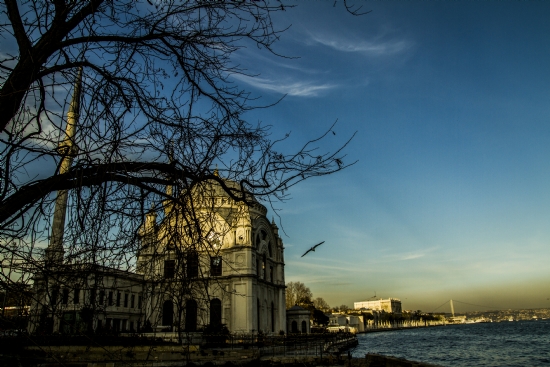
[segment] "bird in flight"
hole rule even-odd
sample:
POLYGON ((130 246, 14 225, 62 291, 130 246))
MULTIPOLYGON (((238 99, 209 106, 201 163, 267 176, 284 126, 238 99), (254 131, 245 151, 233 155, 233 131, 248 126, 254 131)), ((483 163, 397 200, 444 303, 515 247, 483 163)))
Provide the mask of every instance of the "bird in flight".
POLYGON ((326 241, 323 241, 319 243, 307 250, 301 257, 303 257, 310 252, 314 252, 316 248, 325 242, 326 241))

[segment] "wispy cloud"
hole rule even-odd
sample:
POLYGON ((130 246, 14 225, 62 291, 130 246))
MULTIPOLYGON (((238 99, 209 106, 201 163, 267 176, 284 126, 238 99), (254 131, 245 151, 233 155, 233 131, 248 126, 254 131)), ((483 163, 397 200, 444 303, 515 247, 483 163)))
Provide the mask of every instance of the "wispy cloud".
POLYGON ((418 250, 419 251, 412 252, 396 255, 389 255, 388 258, 397 260, 398 261, 406 261, 419 259, 425 257, 430 254, 438 250, 439 248, 438 246, 434 246, 434 247, 422 249, 418 250))
POLYGON ((310 37, 312 41, 342 52, 353 52, 362 53, 371 56, 380 56, 396 54, 406 51, 412 47, 412 43, 406 40, 399 39, 372 41, 339 37, 322 34, 314 34, 310 33, 310 37))
POLYGON ((241 75, 235 74, 233 77, 256 88, 286 94, 290 96, 309 97, 313 97, 318 96, 321 92, 336 88, 336 84, 323 83, 319 84, 314 82, 306 81, 279 80, 241 75))
POLYGON ((415 254, 408 254, 401 257, 400 260, 404 261, 409 260, 411 260, 421 258, 425 256, 425 254, 421 253, 417 253, 415 254))
POLYGON ((300 267, 303 269, 317 270, 321 270, 325 271, 332 270, 344 272, 354 272, 357 270, 350 264, 347 266, 333 266, 325 264, 311 263, 292 261, 287 261, 285 266, 293 266, 300 267))

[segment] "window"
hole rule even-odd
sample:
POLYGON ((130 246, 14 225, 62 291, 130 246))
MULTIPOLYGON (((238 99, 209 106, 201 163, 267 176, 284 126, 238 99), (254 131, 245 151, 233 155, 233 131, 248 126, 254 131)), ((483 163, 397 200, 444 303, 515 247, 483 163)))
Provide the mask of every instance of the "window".
POLYGON ((270 282, 273 283, 274 281, 274 271, 273 266, 270 266, 270 282))
POLYGON ((128 304, 129 294, 125 293, 124 298, 124 307, 127 308, 128 306, 128 304))
POLYGON ((97 288, 94 287, 90 289, 90 304, 93 306, 95 306, 96 300, 97 288))
POLYGON ((109 291, 108 298, 108 305, 111 306, 113 305, 113 291, 109 291))
POLYGON ((185 307, 185 331, 189 332, 196 331, 197 327, 197 302, 193 300, 187 300, 185 307))
POLYGON ((129 307, 134 308, 135 308, 135 296, 133 293, 131 296, 131 306, 129 307))
POLYGON ((221 325, 222 321, 222 304, 220 300, 216 298, 210 301, 210 325, 214 327, 217 327, 221 325))
POLYGON ((116 307, 120 307, 121 301, 121 292, 117 292, 116 305, 116 307))
POLYGON ((187 275, 189 278, 198 277, 199 269, 198 257, 198 253, 194 251, 189 251, 186 256, 187 268, 187 275))
POLYGON ((305 334, 307 333, 307 325, 306 321, 302 321, 301 326, 301 332, 305 334))
POLYGON ((211 276, 221 276, 222 274, 222 257, 218 256, 214 257, 211 257, 211 265, 210 270, 211 276))
POLYGON ((257 276, 260 277, 260 262, 258 258, 256 261, 256 264, 257 276))
POLYGON ((141 309, 142 307, 142 297, 140 294, 138 297, 138 309, 141 309))
POLYGON ((175 275, 175 260, 165 260, 164 263, 164 278, 167 279, 173 279, 175 275))
POLYGON ((69 296, 69 289, 65 288, 66 289, 63 289, 62 302, 65 306, 66 305, 68 304, 69 296))
POLYGON ((171 327, 173 323, 173 302, 170 300, 166 300, 163 305, 162 312, 162 325, 165 326, 169 326, 171 327))
POLYGON ((52 306, 57 304, 59 293, 59 288, 57 287, 55 287, 52 289, 50 301, 52 306))
POLYGON ((78 288, 77 287, 74 291, 73 303, 75 304, 79 304, 80 302, 80 289, 78 288))
POLYGON ((103 305, 104 303, 105 293, 102 289, 99 293, 99 305, 103 305))
POLYGON ((120 329, 121 319, 115 318, 113 318, 113 330, 116 331, 120 331, 120 329))

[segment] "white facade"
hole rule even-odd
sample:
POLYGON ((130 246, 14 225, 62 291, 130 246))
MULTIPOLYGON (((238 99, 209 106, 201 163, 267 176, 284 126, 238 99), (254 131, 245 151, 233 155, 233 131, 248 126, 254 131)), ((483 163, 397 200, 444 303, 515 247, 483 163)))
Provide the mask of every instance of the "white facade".
POLYGON ((330 332, 335 332, 342 331, 354 333, 361 332, 365 330, 364 325, 364 321, 363 316, 352 315, 338 314, 330 314, 329 317, 329 323, 327 329, 330 332))
POLYGON ((266 218, 267 209, 252 198, 252 205, 234 202, 217 184, 211 184, 206 187, 208 194, 201 193, 200 197, 208 200, 195 200, 195 221, 189 225, 173 207, 166 206, 164 219, 159 224, 154 216, 148 216, 141 230, 141 248, 138 258, 138 272, 144 275, 147 286, 144 294, 148 295, 145 316, 154 329, 193 331, 205 326, 225 324, 230 331, 249 333, 253 332, 276 333, 286 329, 283 243, 278 234, 278 228, 266 218), (199 237, 189 236, 191 232, 204 234, 199 237))
POLYGON ((80 333, 88 330, 103 331, 137 331, 141 326, 143 310, 143 276, 134 273, 121 271, 100 266, 93 266, 85 267, 73 265, 59 265, 49 271, 48 276, 44 274, 36 274, 34 278, 34 295, 30 313, 29 332, 48 333, 54 332, 67 333, 80 333))
POLYGON ((354 309, 358 310, 362 308, 374 310, 379 311, 384 311, 390 313, 401 314, 402 312, 401 303, 400 299, 390 298, 388 299, 383 299, 371 301, 367 301, 357 302, 354 303, 354 309))

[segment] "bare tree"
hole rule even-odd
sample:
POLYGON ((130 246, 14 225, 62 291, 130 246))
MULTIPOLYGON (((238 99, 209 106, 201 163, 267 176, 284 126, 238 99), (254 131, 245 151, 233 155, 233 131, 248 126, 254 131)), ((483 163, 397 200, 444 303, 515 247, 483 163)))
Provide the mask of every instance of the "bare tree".
POLYGON ((297 305, 304 307, 308 307, 311 303, 312 295, 310 288, 306 287, 304 283, 298 282, 289 282, 286 286, 286 305, 287 309, 297 305))
POLYGON ((329 304, 321 297, 318 297, 313 300, 313 303, 316 309, 323 310, 329 310, 330 308, 329 304))
POLYGON ((351 309, 347 306, 348 305, 343 304, 341 305, 340 305, 338 309, 339 309, 340 312, 346 312, 351 309))
MULTIPOLYGON (((231 62, 231 56, 241 48, 253 44, 270 52, 273 43, 280 34, 271 24, 271 13, 281 8, 261 2, 194 2, 164 1, 153 4, 148 1, 25 1, 5 0, 0 9, 6 20, 0 27, 8 52, 0 54, 0 115, 1 141, 0 234, 25 238, 31 233, 49 233, 46 217, 51 211, 51 192, 70 189, 80 212, 85 208, 88 219, 92 210, 100 210, 107 221, 114 211, 121 218, 142 218, 152 203, 171 196, 161 188, 176 181, 186 189, 206 180, 216 180, 235 200, 246 201, 245 191, 258 197, 283 198, 287 189, 301 180, 338 171, 344 167, 340 151, 323 154, 317 150, 318 138, 306 143, 303 148, 290 154, 278 152, 265 127, 248 124, 241 115, 252 108, 250 95, 232 82, 231 75, 245 72, 231 62), (83 68, 81 107, 76 135, 70 137, 71 151, 62 150, 66 123, 63 110, 78 68, 83 68), (75 160, 68 171, 60 174, 59 165, 68 154, 75 160), (224 180, 239 182, 240 187, 229 189, 224 180), (217 164, 224 179, 212 173, 217 164), (173 158, 168 162, 169 145, 173 158), (92 204, 82 205, 83 198, 92 204)), ((68 216, 82 223, 87 219, 68 216)), ((131 231, 137 227, 123 225, 131 231)))
MULTIPOLYGON (((293 152, 280 152, 276 145, 283 139, 271 139, 269 128, 247 122, 242 114, 256 107, 253 97, 234 82, 231 75, 247 73, 231 60, 240 48, 253 46, 270 53, 281 32, 272 25, 271 14, 285 8, 277 3, 257 2, 101 0, 24 0, 5 0, 0 4, 2 47, 0 59, 0 257, 21 263, 20 278, 29 280, 31 272, 49 273, 43 262, 44 249, 51 239, 51 219, 55 212, 56 191, 67 193, 67 207, 62 236, 64 262, 72 266, 61 273, 52 271, 48 276, 57 276, 55 288, 44 287, 53 306, 65 301, 59 284, 68 278, 67 271, 94 274, 93 280, 81 278, 70 285, 85 288, 89 306, 99 312, 94 296, 109 298, 109 289, 101 289, 106 269, 136 270, 136 257, 142 243, 140 227, 152 214, 164 219, 166 205, 177 207, 186 228, 193 228, 192 241, 182 244, 179 258, 187 265, 192 251, 212 251, 212 241, 204 231, 204 220, 195 211, 195 194, 214 182, 235 202, 253 206, 253 197, 265 201, 284 200, 288 189, 303 180, 336 172, 346 167, 342 150, 350 140, 343 141, 340 149, 330 152, 319 151, 322 140, 332 136, 329 129, 293 152), (66 135, 68 122, 65 111, 78 70, 82 70, 81 93, 72 112, 77 122, 73 133, 66 135)), ((0 272, 5 289, 19 280, 4 272, 0 272)), ((185 279, 188 270, 174 268, 185 279)), ((181 232, 173 231, 164 235, 175 236, 181 232)))

